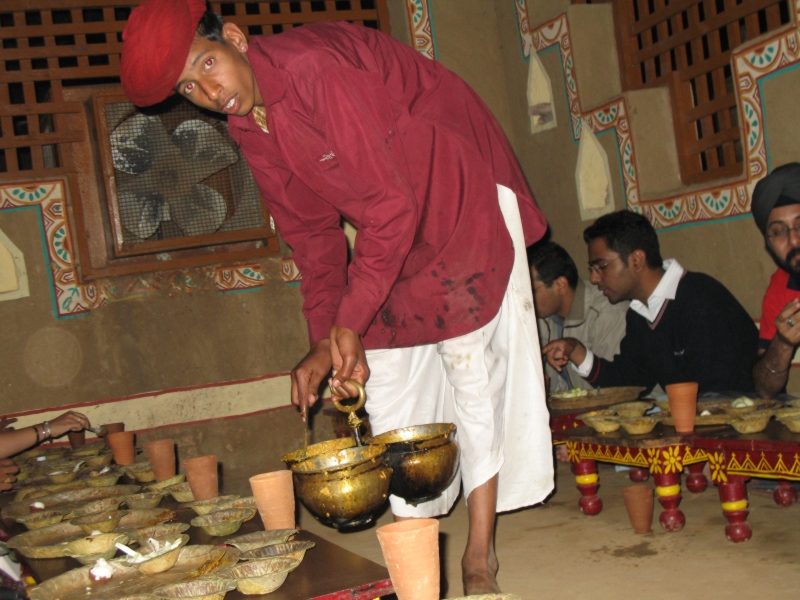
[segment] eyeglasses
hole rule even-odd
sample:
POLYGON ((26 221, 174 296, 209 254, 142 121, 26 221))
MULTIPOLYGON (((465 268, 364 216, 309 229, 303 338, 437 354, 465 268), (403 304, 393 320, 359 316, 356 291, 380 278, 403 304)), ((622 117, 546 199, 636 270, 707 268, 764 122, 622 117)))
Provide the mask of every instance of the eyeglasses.
POLYGON ((791 234, 794 234, 800 236, 800 225, 796 225, 790 228, 785 226, 776 226, 770 229, 766 236, 766 237, 777 241, 784 242, 788 241, 791 234))
POLYGON ((596 273, 597 274, 602 274, 612 261, 620 259, 619 257, 615 257, 605 261, 604 263, 600 264, 601 263, 592 264, 590 263, 588 267, 590 274, 596 273))

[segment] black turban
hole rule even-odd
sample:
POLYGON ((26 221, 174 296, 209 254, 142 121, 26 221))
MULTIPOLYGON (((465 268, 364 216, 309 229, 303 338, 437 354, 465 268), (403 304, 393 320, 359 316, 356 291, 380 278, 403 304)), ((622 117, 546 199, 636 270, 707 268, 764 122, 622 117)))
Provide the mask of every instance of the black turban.
POLYGON ((756 223, 762 234, 766 234, 766 229, 771 211, 777 207, 800 203, 800 163, 793 162, 778 167, 769 175, 758 181, 753 192, 751 207, 752 213, 756 223))

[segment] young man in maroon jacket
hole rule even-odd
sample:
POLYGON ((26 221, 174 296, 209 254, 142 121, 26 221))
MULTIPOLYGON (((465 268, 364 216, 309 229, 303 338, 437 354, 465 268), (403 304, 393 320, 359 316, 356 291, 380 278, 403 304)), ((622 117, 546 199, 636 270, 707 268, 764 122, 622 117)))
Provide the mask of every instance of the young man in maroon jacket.
POLYGON ((175 91, 199 106, 227 114, 231 136, 241 148, 282 236, 291 247, 301 275, 311 350, 292 372, 292 402, 303 410, 317 401, 321 384, 332 371, 331 388, 341 397, 355 396, 350 379, 366 384, 373 433, 438 421, 456 422, 461 450, 461 476, 440 498, 414 507, 391 497, 395 518, 432 517, 449 511, 462 483, 469 507, 470 533, 462 564, 465 591, 470 594, 499 592, 495 577, 498 566, 493 544, 495 513, 541 502, 553 488, 550 441, 525 246, 537 241, 547 228, 500 127, 476 94, 459 77, 382 33, 344 23, 307 25, 277 36, 248 40, 238 27, 207 11, 203 0, 147 0, 132 13, 124 33, 121 73, 125 93, 139 106, 155 104, 175 91), (359 230, 350 264, 340 222, 343 216, 359 230))

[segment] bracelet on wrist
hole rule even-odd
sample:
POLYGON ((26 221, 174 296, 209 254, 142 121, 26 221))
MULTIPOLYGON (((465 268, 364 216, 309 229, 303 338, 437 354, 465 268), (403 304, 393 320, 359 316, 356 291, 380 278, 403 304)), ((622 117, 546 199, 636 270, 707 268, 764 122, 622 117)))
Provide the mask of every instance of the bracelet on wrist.
POLYGON ((44 421, 41 425, 42 427, 43 439, 47 439, 51 437, 52 435, 50 425, 48 421, 44 421))

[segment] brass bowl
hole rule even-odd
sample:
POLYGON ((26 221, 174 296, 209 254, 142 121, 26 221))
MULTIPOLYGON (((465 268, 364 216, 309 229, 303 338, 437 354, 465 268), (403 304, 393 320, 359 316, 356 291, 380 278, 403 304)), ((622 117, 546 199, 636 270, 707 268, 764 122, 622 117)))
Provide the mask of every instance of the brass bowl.
POLYGON ((95 513, 72 519, 69 523, 79 527, 89 535, 94 531, 99 531, 103 533, 109 533, 115 530, 123 516, 129 512, 122 510, 114 510, 101 513, 95 513))
POLYGON ((345 437, 325 441, 311 445, 304 449, 300 448, 281 457, 281 460, 291 469, 293 465, 318 455, 337 451, 355 446, 356 442, 354 438, 350 437, 345 437))
POLYGON ((233 546, 243 552, 271 545, 285 543, 291 537, 297 534, 299 530, 293 529, 285 529, 281 530, 273 530, 259 531, 242 535, 226 540, 225 543, 233 546))
POLYGON ((155 508, 159 504, 166 493, 162 491, 152 491, 150 492, 138 493, 125 497, 124 501, 127 506, 132 509, 144 509, 155 508))
POLYGON ((615 411, 618 416, 623 418, 638 417, 642 417, 646 411, 653 407, 653 402, 645 401, 633 401, 613 405, 608 409, 615 411))
POLYGON ((222 536, 229 535, 238 531, 245 519, 251 518, 256 513, 255 509, 225 509, 196 517, 190 521, 190 525, 202 528, 206 533, 212 536, 222 536))
POLYGON ((64 517, 64 513, 60 511, 54 510, 32 512, 16 519, 16 522, 23 524, 29 530, 37 529, 58 523, 62 521, 64 517))
POLYGON ((240 554, 239 559, 244 561, 253 560, 259 560, 277 558, 290 558, 298 560, 298 565, 302 561, 307 550, 315 546, 315 542, 309 541, 293 541, 283 543, 275 544, 249 550, 240 554))
POLYGON ((355 447, 317 456, 298 463, 292 467, 296 494, 307 508, 322 522, 336 528, 347 528, 366 524, 372 521, 375 513, 388 498, 392 470, 384 464, 384 456, 387 449, 385 445, 371 444, 367 446, 355 447))
POLYGON ((182 600, 222 600, 226 593, 236 588, 236 581, 224 580, 217 578, 206 579, 180 582, 165 585, 157 588, 152 592, 153 596, 167 600, 181 599, 182 600))
POLYGON ((190 508, 198 515, 205 515, 215 511, 227 508, 235 508, 230 506, 222 506, 239 498, 239 495, 224 495, 222 496, 218 496, 208 499, 190 502, 185 506, 190 508))
POLYGON ((392 470, 390 493, 402 498, 408 503, 413 505, 431 500, 439 496, 452 482, 457 472, 459 464, 459 447, 454 440, 456 425, 448 423, 436 423, 424 425, 408 427, 383 433, 372 438, 369 443, 388 446, 383 460, 392 470))
POLYGON ((216 575, 222 579, 235 581, 240 592, 249 595, 259 595, 268 594, 278 589, 285 581, 290 571, 294 570, 300 564, 299 560, 288 558, 276 558, 276 559, 252 561, 228 567, 219 571, 216 575))

